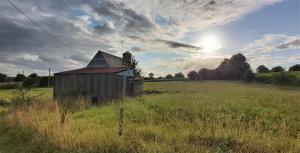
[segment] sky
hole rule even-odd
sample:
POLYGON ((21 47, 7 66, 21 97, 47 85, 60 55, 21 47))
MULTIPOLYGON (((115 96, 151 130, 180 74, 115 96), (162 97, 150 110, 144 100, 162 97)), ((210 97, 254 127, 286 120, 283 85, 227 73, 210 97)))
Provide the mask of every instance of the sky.
POLYGON ((253 70, 258 66, 262 64, 270 68, 280 65, 287 69, 294 64, 300 64, 300 0, 294 0, 88 0, 11 0, 15 5, 34 21, 56 38, 51 37, 21 14, 7 0, 3 0, 0 4, 0 72, 13 76, 24 71, 26 75, 37 73, 41 75, 47 75, 49 66, 53 72, 57 72, 85 67, 98 50, 104 51, 122 57, 122 51, 130 51, 139 62, 145 76, 152 72, 156 77, 179 72, 186 74, 192 70, 198 70, 202 68, 216 68, 224 58, 230 58, 233 54, 240 53, 245 55, 253 70), (124 41, 123 48, 120 41, 124 41))

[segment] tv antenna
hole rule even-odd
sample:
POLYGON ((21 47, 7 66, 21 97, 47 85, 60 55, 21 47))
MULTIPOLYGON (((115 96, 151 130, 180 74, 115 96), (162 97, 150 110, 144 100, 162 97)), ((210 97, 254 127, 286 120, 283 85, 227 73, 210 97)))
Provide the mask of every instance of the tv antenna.
POLYGON ((123 54, 124 50, 124 42, 126 41, 122 40, 121 39, 122 52, 123 54))

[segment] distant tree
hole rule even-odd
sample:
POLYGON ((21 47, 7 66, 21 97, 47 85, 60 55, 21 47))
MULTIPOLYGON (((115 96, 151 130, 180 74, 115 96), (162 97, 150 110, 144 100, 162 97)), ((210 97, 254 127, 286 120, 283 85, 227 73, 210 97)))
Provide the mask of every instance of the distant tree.
POLYGON ((292 66, 289 68, 289 71, 300 71, 300 64, 297 64, 292 66))
POLYGON ((7 75, 5 74, 0 73, 0 82, 6 82, 7 80, 7 75))
MULTIPOLYGON (((223 79, 230 79, 231 77, 231 70, 233 66, 232 65, 230 59, 224 59, 216 69, 218 72, 219 76, 216 78, 223 79)), ((206 77, 208 80, 208 76, 207 78, 204 73, 206 72, 207 73, 206 71, 208 71, 208 69, 206 70, 204 69, 202 73, 203 76, 204 74, 204 78, 206 77)), ((202 70, 200 70, 199 73, 201 73, 200 71, 202 70)), ((201 74, 200 75, 201 77, 201 74)))
POLYGON ((207 80, 223 79, 226 80, 241 80, 246 79, 246 73, 250 73, 249 72, 251 69, 250 64, 246 62, 246 57, 242 54, 239 53, 234 55, 229 59, 224 59, 216 69, 210 69, 204 68, 199 70, 199 73, 193 72, 193 71, 188 74, 189 79, 193 80, 197 79, 196 80, 200 79, 207 80))
POLYGON ((25 75, 21 74, 18 73, 16 76, 15 81, 18 82, 23 82, 25 79, 26 78, 25 75))
POLYGON ((244 77, 246 82, 250 82, 254 80, 255 76, 255 74, 251 71, 253 70, 247 70, 245 73, 245 77, 244 77))
POLYGON ((187 74, 189 80, 199 80, 199 76, 197 72, 196 71, 192 71, 187 74))
POLYGON ((153 73, 149 73, 148 75, 150 79, 154 79, 154 74, 153 73))
POLYGON ((139 67, 138 62, 135 58, 136 57, 132 56, 132 59, 130 67, 132 67, 134 70, 134 75, 135 85, 139 85, 143 84, 143 80, 144 82, 142 74, 142 69, 139 67))
POLYGON ((243 79, 246 72, 246 71, 251 69, 250 66, 251 65, 246 62, 246 58, 243 54, 237 53, 239 54, 233 55, 230 59, 230 79, 235 80, 243 79))
POLYGON ((270 71, 266 66, 262 65, 261 65, 257 67, 256 72, 259 73, 268 73, 270 71))
POLYGON ((238 53, 239 54, 234 55, 229 59, 224 59, 224 60, 216 69, 215 75, 216 79, 222 79, 239 80, 244 79, 246 71, 251 69, 250 64, 249 65, 246 61, 246 57, 242 54, 238 53))
POLYGON ((275 66, 277 67, 273 67, 271 70, 271 72, 284 72, 285 71, 283 67, 279 66, 275 66))
POLYGON ((219 78, 218 71, 215 69, 211 70, 206 68, 202 68, 201 70, 200 68, 198 75, 199 79, 208 80, 214 80, 219 78))
POLYGON ((185 78, 184 74, 180 72, 175 74, 175 78, 180 79, 185 78))
POLYGON ((166 74, 166 79, 172 79, 174 77, 170 74, 168 74, 167 76, 166 74))
POLYGON ((28 77, 34 79, 35 79, 39 76, 35 73, 30 74, 28 77))

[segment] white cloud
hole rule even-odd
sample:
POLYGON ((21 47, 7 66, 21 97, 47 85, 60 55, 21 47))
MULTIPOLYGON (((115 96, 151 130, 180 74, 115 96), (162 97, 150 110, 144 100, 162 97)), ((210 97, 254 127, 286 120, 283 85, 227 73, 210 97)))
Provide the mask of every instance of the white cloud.
POLYGON ((244 49, 246 52, 246 54, 251 55, 259 53, 265 53, 278 51, 290 49, 295 49, 300 48, 300 37, 299 35, 295 35, 277 34, 266 34, 261 38, 247 45, 244 49))
MULTIPOLYGON (((66 0, 57 1, 39 0, 29 0, 24 3, 17 4, 25 13, 59 39, 65 43, 69 47, 64 47, 48 36, 41 31, 15 10, 6 2, 0 3, 0 34, 4 36, 0 43, 0 63, 2 67, 6 64, 15 70, 5 70, 11 72, 16 72, 25 67, 29 69, 38 70, 45 69, 50 66, 56 71, 61 71, 70 68, 78 68, 78 66, 85 65, 84 61, 77 58, 70 60, 64 59, 78 53, 90 58, 99 49, 118 55, 122 54, 120 41, 125 39, 125 49, 138 48, 143 48, 138 54, 145 52, 155 51, 160 52, 170 52, 176 54, 189 54, 194 55, 200 53, 195 50, 194 44, 183 39, 186 34, 195 31, 201 30, 218 25, 223 25, 239 19, 245 15, 266 6, 281 1, 279 0, 194 0, 183 1, 179 0, 110 0, 89 1, 73 0, 71 1, 66 0), (99 30, 103 33, 96 33, 94 28, 95 24, 102 25, 102 30, 109 30, 114 31, 109 33, 99 30), (22 56, 24 52, 29 55, 24 56, 22 60, 6 60, 14 55, 22 56), (138 36, 144 39, 132 39, 130 35, 138 36), (106 4, 106 7, 97 10, 96 8, 106 4)), ((200 66, 214 66, 215 57, 211 54, 197 59, 192 58, 186 59, 183 65, 194 65, 198 59, 200 66), (206 58, 208 62, 205 63, 206 58)), ((184 70, 180 63, 176 63, 174 67, 166 71, 173 72, 177 68, 184 70)), ((280 47, 294 46, 295 42, 290 45, 285 45, 280 47)), ((154 70, 154 68, 145 66, 145 69, 154 70)), ((156 68, 163 73, 163 68, 156 68)), ((164 61, 160 61, 160 65, 164 65, 164 61)), ((190 66, 186 66, 192 69, 197 67, 190 66)))

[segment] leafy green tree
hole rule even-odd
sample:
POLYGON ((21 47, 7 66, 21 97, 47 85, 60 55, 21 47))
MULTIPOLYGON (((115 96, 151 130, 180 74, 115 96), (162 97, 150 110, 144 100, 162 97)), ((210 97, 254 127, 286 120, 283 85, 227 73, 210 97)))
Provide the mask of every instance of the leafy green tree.
POLYGON ((216 69, 212 69, 202 68, 201 70, 200 68, 198 75, 198 79, 208 80, 212 80, 219 79, 219 74, 217 70, 216 69))
POLYGON ((6 82, 7 80, 7 75, 5 74, 0 73, 0 82, 6 82))
POLYGON ((279 66, 275 66, 277 67, 273 67, 271 70, 271 72, 284 72, 285 71, 283 67, 279 66))
POLYGON ((150 79, 154 79, 154 73, 149 73, 148 75, 150 79))
POLYGON ((181 79, 185 78, 184 74, 180 72, 175 74, 175 78, 180 79, 181 79))
POLYGON ((256 72, 259 73, 268 73, 270 71, 266 66, 262 65, 261 65, 257 67, 256 72))
POLYGON ((292 66, 289 68, 289 71, 300 71, 300 64, 297 64, 292 66))
POLYGON ((174 77, 170 74, 168 74, 167 76, 166 74, 166 79, 172 79, 174 77))
POLYGON ((18 82, 23 82, 25 79, 26 78, 25 75, 21 74, 18 73, 16 76, 15 81, 18 82))
POLYGON ((253 70, 247 70, 245 73, 245 80, 246 82, 250 82, 254 80, 255 76, 255 74, 251 71, 253 70))
POLYGON ((199 80, 199 75, 196 71, 192 71, 187 74, 189 80, 199 80))
POLYGON ((224 59, 223 63, 222 61, 221 63, 216 70, 215 75, 216 75, 215 78, 218 79, 222 79, 239 80, 244 79, 246 71, 251 69, 250 64, 249 65, 246 61, 246 57, 242 54, 239 53, 234 55, 229 59, 224 59))
POLYGON ((38 75, 35 73, 30 74, 28 77, 34 79, 38 78, 38 75))

